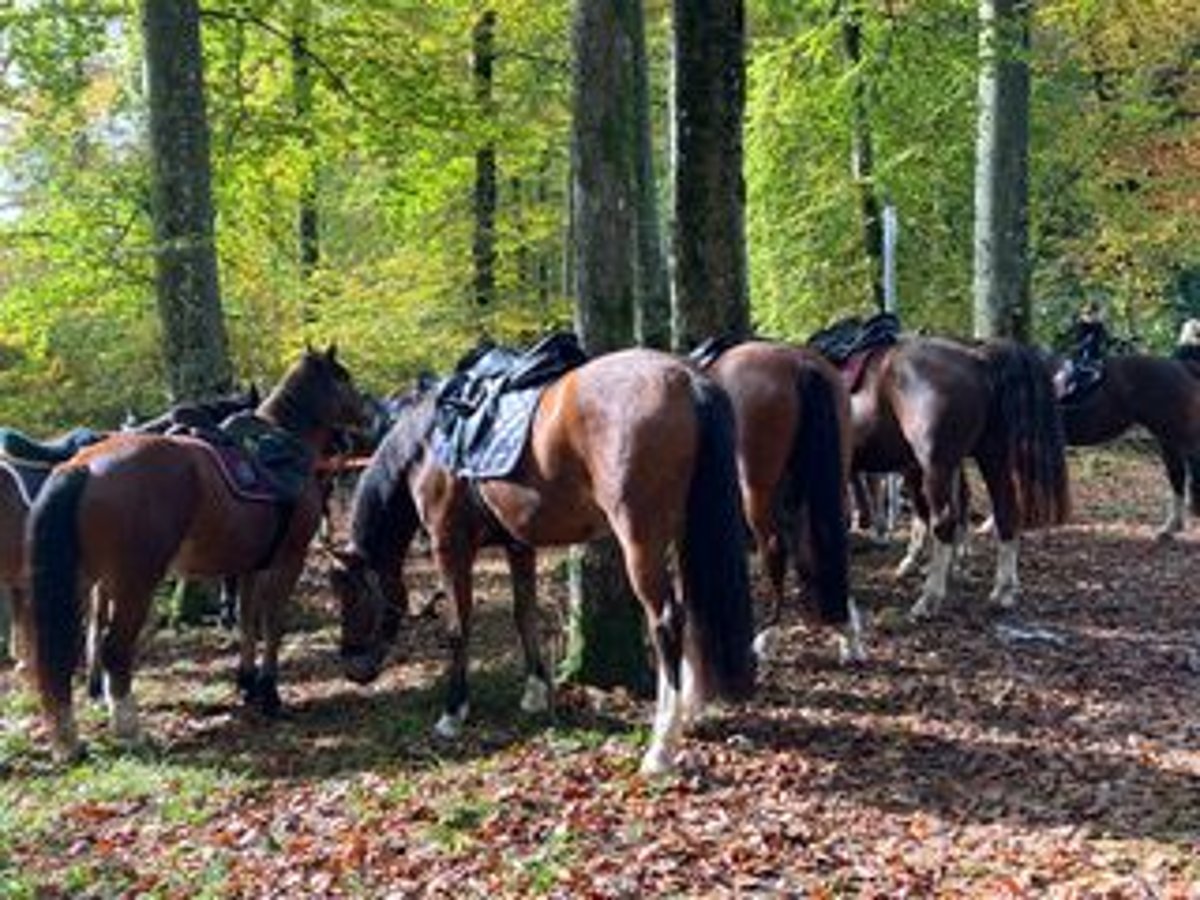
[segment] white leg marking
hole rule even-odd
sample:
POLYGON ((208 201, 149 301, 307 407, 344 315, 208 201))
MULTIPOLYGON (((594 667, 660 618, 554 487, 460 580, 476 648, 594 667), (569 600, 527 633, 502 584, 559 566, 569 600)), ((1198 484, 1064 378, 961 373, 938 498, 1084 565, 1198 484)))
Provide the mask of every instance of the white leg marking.
POLYGON ((434 727, 435 734, 439 737, 448 740, 455 740, 461 735, 464 723, 469 713, 469 703, 463 703, 458 709, 452 712, 443 713, 434 727))
POLYGON ((140 729, 138 707, 132 692, 124 697, 115 698, 108 694, 108 701, 111 723, 114 735, 119 740, 125 742, 134 742, 140 738, 140 729))
POLYGON ((858 607, 853 598, 848 598, 849 619, 843 629, 839 639, 839 658, 842 663, 860 663, 867 661, 867 655, 862 640, 862 618, 858 607))
POLYGON ((1017 539, 1005 542, 999 542, 997 550, 997 564, 994 584, 990 599, 1004 608, 1010 608, 1015 605, 1019 592, 1018 563, 1018 546, 1017 539))
POLYGON ((670 771, 674 765, 676 749, 682 727, 682 707, 680 692, 671 687, 664 672, 660 669, 658 683, 658 698, 651 742, 641 761, 640 771, 643 776, 656 776, 670 771))
POLYGON ((934 539, 930 567, 921 596, 909 612, 910 619, 918 619, 931 615, 937 611, 947 595, 949 574, 954 556, 954 545, 934 539))
POLYGON ((1160 539, 1169 539, 1178 533, 1184 530, 1185 504, 1185 499, 1182 495, 1172 494, 1168 507, 1168 517, 1156 533, 1156 537, 1160 539))
POLYGON ((752 645, 753 652, 759 664, 764 665, 773 659, 779 643, 779 630, 777 626, 769 626, 758 634, 754 639, 752 645))
POLYGON ((899 564, 896 570, 897 577, 904 577, 915 572, 918 568, 925 549, 930 532, 927 523, 918 518, 914 517, 911 522, 909 539, 906 554, 899 564))
POLYGON ((544 712, 549 709, 549 701, 550 687, 539 677, 530 673, 527 677, 523 694, 520 703, 521 710, 527 713, 534 714, 544 712))
POLYGON ((694 669, 686 655, 681 662, 681 681, 680 702, 683 727, 699 720, 704 710, 704 703, 700 691, 700 685, 694 669))

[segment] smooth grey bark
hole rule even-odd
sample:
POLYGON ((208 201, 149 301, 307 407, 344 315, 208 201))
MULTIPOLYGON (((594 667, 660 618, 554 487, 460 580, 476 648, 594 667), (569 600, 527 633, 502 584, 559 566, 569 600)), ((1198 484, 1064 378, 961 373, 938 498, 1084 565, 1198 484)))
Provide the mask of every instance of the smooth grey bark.
MULTIPOLYGON (((297 218, 297 245, 301 277, 306 281, 319 264, 320 250, 318 190, 318 166, 316 156, 316 131, 313 121, 313 95, 314 83, 310 45, 310 35, 314 13, 312 0, 294 0, 291 50, 294 111, 305 155, 297 218)), ((306 315, 311 318, 316 310, 306 309, 306 315)))
MULTIPOLYGON (((571 173, 572 245, 576 327, 586 349, 593 355, 614 350, 632 343, 637 286, 636 267, 637 240, 635 156, 637 143, 633 78, 631 23, 642 15, 640 0, 575 0, 573 30, 573 122, 571 173)), ((624 685, 641 692, 652 686, 640 607, 629 586, 617 544, 612 538, 589 544, 572 554, 570 636, 562 673, 565 678, 602 687, 624 685)))
POLYGON ((1007 337, 1028 340, 1030 330, 1029 199, 1029 125, 1030 79, 1029 68, 1031 0, 980 0, 979 68, 975 192, 974 271, 974 333, 977 338, 1007 337))
POLYGON ((858 0, 846 0, 840 10, 843 48, 853 73, 851 87, 851 175, 858 194, 864 251, 867 258, 870 291, 876 308, 882 312, 885 308, 882 213, 874 184, 874 146, 867 101, 867 81, 862 69, 862 7, 858 0))
MULTIPOLYGON (((496 150, 494 144, 489 138, 476 152, 473 204, 475 220, 473 246, 475 301, 479 306, 488 306, 495 302, 496 228, 495 223, 498 200, 496 150)), ((496 12, 489 9, 482 12, 473 29, 472 71, 476 103, 480 114, 486 122, 490 123, 493 113, 496 12)))
POLYGON ((745 185, 743 169, 743 115, 745 103, 745 50, 744 3, 739 0, 674 0, 673 85, 674 121, 672 172, 674 191, 672 293, 673 343, 677 349, 687 349, 708 336, 724 333, 745 333, 750 329, 745 219, 745 185))
POLYGON ((208 125, 206 116, 199 12, 196 0, 142 0, 142 21, 146 58, 152 174, 151 205, 155 240, 156 294, 163 330, 165 362, 173 399, 194 399, 229 391, 233 381, 220 298, 214 236, 208 125))

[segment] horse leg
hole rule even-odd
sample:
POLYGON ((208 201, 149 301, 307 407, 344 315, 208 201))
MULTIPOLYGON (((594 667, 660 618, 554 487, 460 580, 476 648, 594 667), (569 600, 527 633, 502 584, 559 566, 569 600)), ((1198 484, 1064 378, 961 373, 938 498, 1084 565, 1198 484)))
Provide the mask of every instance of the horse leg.
POLYGON ((947 596, 949 576, 954 557, 954 541, 957 528, 953 497, 955 470, 933 462, 925 470, 924 493, 930 518, 933 543, 930 566, 921 595, 910 611, 910 618, 919 619, 935 613, 947 596))
POLYGON ((541 654, 538 626, 536 599, 536 554, 530 547, 511 545, 506 548, 512 582, 515 621, 524 656, 526 672, 526 683, 519 707, 527 713, 538 713, 548 711, 550 704, 550 680, 541 654))
POLYGON ((226 576, 221 579, 220 622, 221 626, 227 630, 232 630, 237 626, 238 618, 238 576, 226 576))
POLYGON ((994 583, 989 597, 990 601, 1006 608, 1014 607, 1019 594, 1017 526, 1017 505, 1012 480, 1002 460, 989 454, 980 454, 977 459, 991 500, 997 540, 997 559, 994 583))
POLYGON ((290 596, 303 568, 304 557, 302 553, 293 558, 289 558, 271 569, 260 573, 255 586, 256 594, 255 601, 258 611, 263 646, 262 661, 259 667, 255 695, 259 710, 268 717, 278 717, 284 708, 278 689, 278 658, 283 635, 283 614, 285 603, 290 596))
POLYGON ((94 700, 101 700, 105 697, 104 678, 104 668, 102 660, 102 642, 111 618, 110 600, 101 585, 97 583, 92 587, 88 599, 88 629, 86 638, 87 680, 88 696, 94 700))
POLYGON ((930 532, 930 506, 923 489, 920 470, 904 472, 904 479, 912 499, 913 513, 910 522, 909 540, 905 555, 896 568, 896 577, 905 577, 916 572, 929 542, 930 532))
POLYGON ((103 598, 108 607, 102 636, 99 641, 99 656, 104 672, 104 688, 114 734, 119 741, 132 742, 140 737, 138 709, 132 690, 132 676, 142 630, 150 608, 154 581, 148 585, 141 583, 125 583, 97 584, 92 591, 93 599, 103 598))
POLYGON ((770 586, 770 598, 765 627, 754 639, 753 650, 761 663, 769 660, 778 641, 779 627, 785 595, 785 584, 787 557, 786 547, 780 536, 770 494, 765 491, 749 490, 744 492, 745 514, 770 586))
POLYGON ((461 735, 463 725, 469 713, 469 700, 467 679, 468 649, 473 603, 472 567, 476 550, 464 536, 456 535, 446 539, 436 540, 432 549, 444 584, 448 587, 453 600, 448 606, 447 634, 450 653, 447 671, 448 687, 444 711, 435 726, 435 734, 451 741, 461 735))
POLYGON ((1155 535, 1159 540, 1169 540, 1176 534, 1184 530, 1185 524, 1187 467, 1185 458, 1179 451, 1160 441, 1158 449, 1167 471, 1172 493, 1169 503, 1167 518, 1155 535))
POLYGON ((241 575, 238 582, 239 611, 238 622, 240 635, 239 644, 239 662, 236 674, 236 685, 244 703, 248 705, 257 701, 259 681, 259 671, 257 665, 257 648, 262 632, 262 626, 259 605, 256 600, 258 588, 259 573, 241 575))

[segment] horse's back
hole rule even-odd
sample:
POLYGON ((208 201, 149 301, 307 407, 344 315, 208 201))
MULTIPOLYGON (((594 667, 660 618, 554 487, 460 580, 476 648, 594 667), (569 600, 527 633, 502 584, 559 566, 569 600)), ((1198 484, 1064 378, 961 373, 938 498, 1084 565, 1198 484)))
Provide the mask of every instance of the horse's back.
POLYGON ((534 419, 529 443, 512 478, 485 482, 483 491, 490 507, 511 534, 533 545, 577 542, 602 534, 615 509, 643 522, 651 517, 642 514, 657 504, 667 528, 676 527, 668 512, 680 508, 689 483, 696 450, 698 428, 693 383, 701 375, 673 356, 653 350, 631 349, 598 356, 563 376, 543 391, 534 419))

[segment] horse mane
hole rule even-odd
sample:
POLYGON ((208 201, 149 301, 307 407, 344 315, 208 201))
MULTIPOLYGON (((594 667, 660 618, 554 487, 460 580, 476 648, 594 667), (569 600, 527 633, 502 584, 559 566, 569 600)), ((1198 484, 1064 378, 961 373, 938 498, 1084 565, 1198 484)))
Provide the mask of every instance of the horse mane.
POLYGON ((393 423, 358 480, 351 503, 350 516, 350 546, 374 566, 402 551, 401 545, 410 540, 419 523, 419 516, 408 490, 407 478, 412 466, 421 459, 434 422, 436 392, 427 385, 419 385, 415 390, 391 399, 394 416, 393 423))

